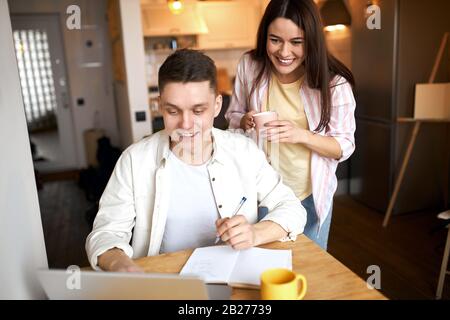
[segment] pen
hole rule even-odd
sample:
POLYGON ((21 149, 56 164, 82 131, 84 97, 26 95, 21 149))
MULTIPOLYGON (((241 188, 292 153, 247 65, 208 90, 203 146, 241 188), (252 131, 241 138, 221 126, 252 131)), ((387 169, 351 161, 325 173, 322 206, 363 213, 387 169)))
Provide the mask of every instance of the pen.
MULTIPOLYGON (((235 210, 231 216, 232 217, 236 215, 239 211, 243 205, 246 201, 247 199, 246 197, 242 197, 242 198, 235 210)), ((216 244, 220 241, 220 237, 218 235, 216 238, 215 244, 216 244)))

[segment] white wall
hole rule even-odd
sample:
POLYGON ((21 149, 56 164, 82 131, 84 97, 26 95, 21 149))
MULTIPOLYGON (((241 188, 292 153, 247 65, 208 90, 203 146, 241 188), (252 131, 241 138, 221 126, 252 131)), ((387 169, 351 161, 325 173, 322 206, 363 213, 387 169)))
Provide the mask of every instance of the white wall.
POLYGON ((0 286, 0 299, 41 299, 46 297, 36 278, 36 269, 48 267, 36 187, 34 177, 30 147, 20 87, 19 77, 13 45, 11 25, 8 10, 7 0, 0 0, 0 70, 2 70, 0 80, 0 144, 1 148, 0 165, 0 286))
POLYGON ((86 165, 85 149, 83 138, 83 132, 87 129, 93 128, 96 111, 98 111, 98 126, 104 129, 113 145, 120 145, 115 106, 112 75, 111 54, 106 17, 106 0, 85 1, 81 0, 9 0, 11 14, 29 13, 33 14, 46 13, 57 13, 60 17, 60 23, 66 60, 68 81, 71 97, 71 105, 75 134, 78 163, 80 168, 86 165), (69 30, 66 26, 66 20, 69 16, 66 12, 68 6, 73 4, 79 6, 81 10, 81 30, 69 30), (102 66, 96 67, 86 67, 85 62, 100 61, 102 66), (77 98, 84 98, 85 106, 77 106, 76 102, 77 98), (94 44, 92 48, 87 48, 85 43, 88 39, 93 40, 94 44))
POLYGON ((120 89, 117 93, 120 95, 119 114, 129 112, 130 122, 127 124, 121 125, 121 129, 126 126, 130 126, 131 132, 124 134, 129 137, 127 141, 123 141, 128 145, 141 139, 145 136, 151 134, 152 132, 148 103, 148 94, 145 70, 145 63, 144 40, 142 28, 141 17, 140 0, 120 0, 120 14, 124 55, 126 79, 126 89, 116 83, 116 88, 120 89), (146 113, 146 120, 141 122, 136 122, 135 115, 137 111, 146 113))

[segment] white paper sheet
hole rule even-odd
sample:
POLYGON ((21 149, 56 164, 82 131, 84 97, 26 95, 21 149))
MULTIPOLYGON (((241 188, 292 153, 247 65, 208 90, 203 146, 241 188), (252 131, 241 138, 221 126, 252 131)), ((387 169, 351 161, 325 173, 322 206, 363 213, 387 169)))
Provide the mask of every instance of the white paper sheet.
POLYGON ((206 283, 221 283, 244 284, 256 286, 260 286, 260 277, 262 272, 270 268, 283 268, 292 269, 292 254, 291 250, 278 250, 257 248, 253 248, 237 251, 228 246, 214 246, 195 249, 193 253, 181 271, 180 275, 196 275, 202 277, 206 283))
POLYGON ((234 250, 229 246, 210 246, 212 247, 196 248, 179 274, 184 275, 196 275, 202 278, 206 283, 227 283, 234 266, 239 255, 239 251, 234 250))
POLYGON ((244 284, 249 284, 259 286, 260 284, 260 275, 266 270, 272 268, 281 268, 292 269, 292 255, 291 250, 279 250, 256 248, 252 248, 240 251, 240 253, 235 265, 232 273, 229 278, 229 283, 244 284))

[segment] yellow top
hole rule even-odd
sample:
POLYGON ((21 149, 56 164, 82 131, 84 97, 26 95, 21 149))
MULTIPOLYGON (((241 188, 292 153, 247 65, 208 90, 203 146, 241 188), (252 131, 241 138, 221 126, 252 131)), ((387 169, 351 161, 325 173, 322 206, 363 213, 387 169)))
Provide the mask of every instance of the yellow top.
MULTIPOLYGON (((281 175, 285 184, 289 186, 300 200, 304 200, 312 193, 310 167, 311 167, 311 151, 307 148, 300 144, 286 143, 269 143, 267 146, 267 153, 272 165, 281 175)), ((267 106, 267 110, 276 111, 278 115, 278 120, 289 120, 295 123, 299 127, 303 129, 309 130, 309 127, 304 108, 300 95, 300 88, 302 84, 303 77, 293 83, 284 84, 279 81, 275 74, 272 74, 269 90, 267 106)))

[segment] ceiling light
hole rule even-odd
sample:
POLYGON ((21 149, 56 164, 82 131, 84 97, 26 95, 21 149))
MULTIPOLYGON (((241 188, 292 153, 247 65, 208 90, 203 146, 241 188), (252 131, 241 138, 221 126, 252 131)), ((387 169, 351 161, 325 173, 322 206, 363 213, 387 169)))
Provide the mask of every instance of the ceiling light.
POLYGON ((184 7, 183 2, 180 0, 168 0, 168 6, 170 11, 174 14, 179 14, 183 11, 184 7))
MULTIPOLYGON (((351 24, 351 17, 345 5, 342 0, 327 0, 320 9, 321 16, 325 27, 332 26, 340 25, 347 26, 351 24)), ((337 28, 331 28, 334 30, 338 30, 343 28, 339 27, 337 28)), ((330 28, 326 29, 327 30, 330 28)))

